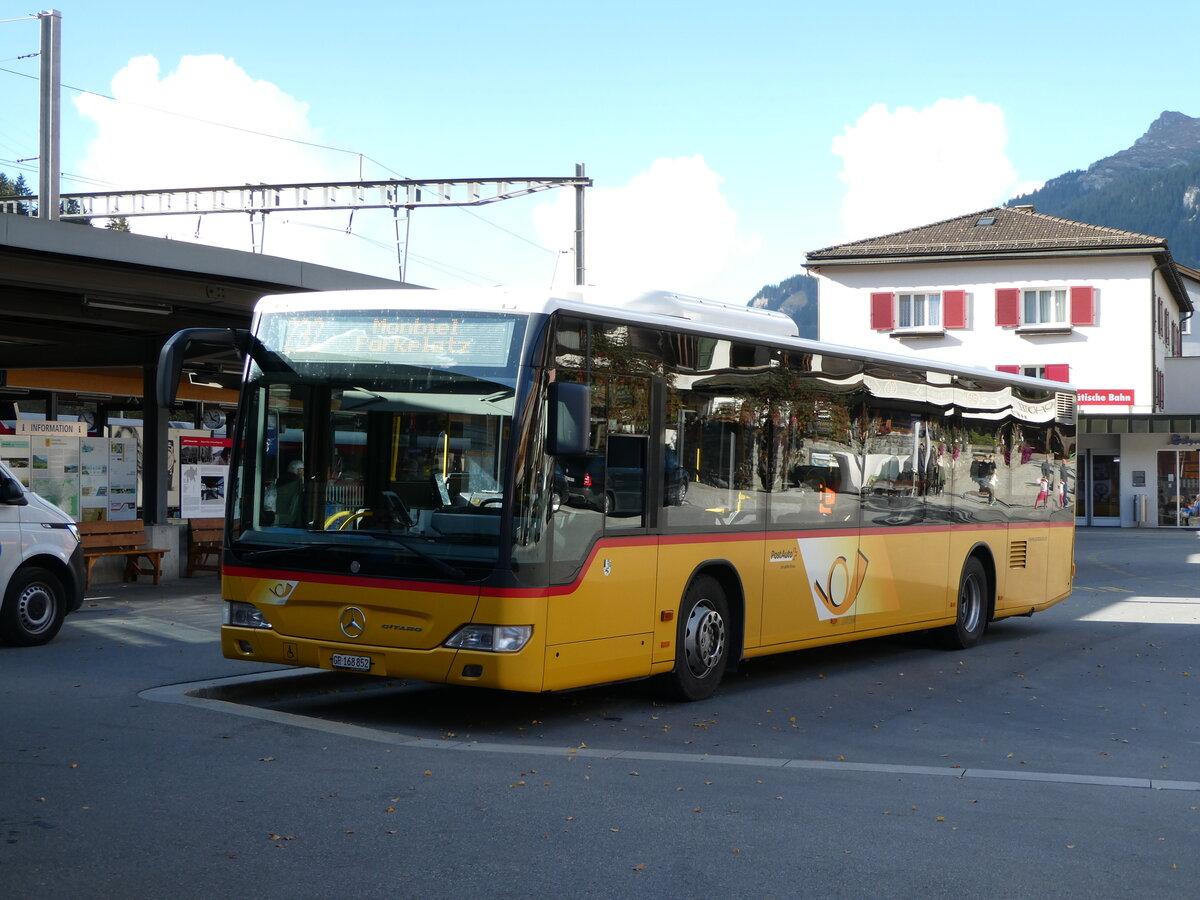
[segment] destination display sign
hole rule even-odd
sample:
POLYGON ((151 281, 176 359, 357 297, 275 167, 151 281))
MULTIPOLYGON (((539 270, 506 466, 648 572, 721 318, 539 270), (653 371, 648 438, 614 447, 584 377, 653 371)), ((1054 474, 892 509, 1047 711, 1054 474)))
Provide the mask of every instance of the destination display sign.
POLYGON ((344 361, 438 367, 453 366, 503 367, 507 364, 518 321, 515 316, 472 313, 437 312, 420 314, 385 311, 271 312, 264 316, 259 337, 266 347, 294 363, 344 361))

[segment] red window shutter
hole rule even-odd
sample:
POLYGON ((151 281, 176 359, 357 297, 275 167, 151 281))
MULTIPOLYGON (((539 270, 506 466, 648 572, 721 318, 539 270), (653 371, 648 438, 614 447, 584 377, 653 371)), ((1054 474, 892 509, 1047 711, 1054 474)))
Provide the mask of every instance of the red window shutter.
POLYGON ((1070 290, 1070 312, 1072 325, 1095 325, 1094 288, 1088 287, 1072 286, 1070 290))
POLYGON ((1052 381, 1069 382, 1070 378, 1069 371, 1070 368, 1068 364, 1047 364, 1045 367, 1045 378, 1052 381))
POLYGON ((894 294, 889 292, 882 292, 878 293, 871 293, 871 329, 879 331, 891 331, 894 327, 894 294))
POLYGON ((1015 327, 1020 324, 1019 313, 1019 304, 1020 290, 1015 288, 996 288, 996 324, 1000 327, 1015 327))
POLYGON ((943 291, 943 320, 945 328, 966 328, 966 292, 961 290, 943 291))
POLYGON ((1020 367, 1015 365, 997 365, 996 368, 997 372, 1002 372, 1010 374, 1020 374, 1020 367))

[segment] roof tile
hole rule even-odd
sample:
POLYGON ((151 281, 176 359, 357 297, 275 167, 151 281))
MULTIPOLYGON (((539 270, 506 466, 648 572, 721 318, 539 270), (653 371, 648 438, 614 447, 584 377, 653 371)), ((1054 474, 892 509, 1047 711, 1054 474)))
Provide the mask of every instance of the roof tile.
POLYGON ((1006 254, 1021 251, 1091 249, 1142 247, 1152 250, 1166 250, 1168 242, 1163 238, 1068 220, 1035 212, 1032 207, 994 207, 915 228, 829 247, 808 253, 807 260, 810 264, 825 261, 970 253, 989 253, 1006 254))

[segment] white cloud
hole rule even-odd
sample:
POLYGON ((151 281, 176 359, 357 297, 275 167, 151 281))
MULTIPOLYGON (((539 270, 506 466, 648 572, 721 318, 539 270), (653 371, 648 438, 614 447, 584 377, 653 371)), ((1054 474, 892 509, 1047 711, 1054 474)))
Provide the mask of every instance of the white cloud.
POLYGON ((940 99, 927 108, 900 107, 890 112, 884 104, 874 105, 832 142, 832 152, 844 160, 840 177, 848 187, 840 211, 847 240, 880 235, 945 219, 999 204, 1032 186, 1022 181, 1004 151, 1007 140, 1003 111, 998 106, 967 96, 961 99, 940 99))
MULTIPOLYGON (((157 189, 271 183, 357 180, 359 157, 310 145, 328 142, 309 121, 309 106, 267 81, 256 80, 229 58, 213 55, 183 57, 174 71, 164 74, 154 56, 134 58, 113 78, 112 93, 119 103, 85 93, 74 101, 80 113, 94 122, 97 133, 75 170, 98 183, 93 190, 157 189)), ((623 186, 589 188, 586 197, 586 262, 588 282, 633 284, 684 291, 702 290, 757 248, 757 239, 742 240, 737 233, 738 218, 721 189, 723 179, 699 156, 657 160, 623 186)), ((444 209, 415 219, 410 280, 435 287, 499 281, 548 283, 552 270, 560 283, 573 284, 574 256, 563 253, 555 269, 554 258, 488 229, 474 217, 444 209), (455 276, 456 267, 472 277, 455 276)), ((353 217, 353 236, 346 234, 350 213, 273 213, 266 218, 264 253, 396 278, 395 228, 390 211, 363 212, 353 217)), ((131 227, 138 233, 246 250, 252 249, 252 227, 247 214, 130 218, 131 227)), ((574 190, 560 190, 548 201, 526 209, 543 247, 569 251, 574 242, 574 190)), ((529 219, 515 223, 507 206, 503 213, 515 234, 529 219)), ((255 221, 253 236, 262 235, 262 223, 255 221)))
MULTIPOLYGON (((269 82, 253 79, 231 59, 216 55, 182 57, 176 70, 164 76, 154 56, 134 57, 112 80, 112 95, 118 102, 86 93, 74 99, 80 114, 94 121, 97 132, 77 170, 96 183, 92 190, 135 190, 348 180, 357 179, 357 156, 304 145, 323 142, 322 134, 308 122, 309 106, 269 82)), ((265 253, 395 277, 395 254, 345 234, 349 213, 273 214, 267 217, 265 231, 256 221, 253 233, 265 253)), ((252 249, 252 228, 246 213, 133 218, 129 220, 134 232, 245 250, 252 249)), ((390 230, 390 213, 376 230, 384 238, 390 230)))
MULTIPOLYGON (((733 256, 756 249, 757 239, 741 240, 737 231, 738 217, 721 190, 722 178, 698 155, 672 159, 660 158, 622 187, 595 187, 588 190, 585 199, 585 265, 587 282, 602 285, 624 284, 692 292, 719 273, 733 256)), ((534 223, 543 244, 565 250, 573 246, 574 193, 563 191, 552 202, 539 206, 534 213, 534 223)), ((573 256, 559 266, 557 281, 570 284, 574 276, 573 256)))

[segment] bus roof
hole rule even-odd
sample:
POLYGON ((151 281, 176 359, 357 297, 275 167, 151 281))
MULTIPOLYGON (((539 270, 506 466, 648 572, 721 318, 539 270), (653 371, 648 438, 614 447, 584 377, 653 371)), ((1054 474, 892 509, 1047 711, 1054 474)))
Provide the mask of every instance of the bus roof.
POLYGON ((559 311, 605 317, 616 317, 627 323, 709 333, 745 342, 767 342, 812 353, 871 360, 879 363, 918 368, 971 378, 985 377, 1003 383, 1074 393, 1072 385, 983 368, 906 355, 863 351, 859 348, 800 338, 796 323, 784 313, 660 290, 648 291, 624 290, 587 285, 558 290, 527 286, 504 286, 440 290, 414 289, 358 290, 269 295, 259 300, 254 315, 330 310, 422 310, 467 311, 546 315, 559 311))

